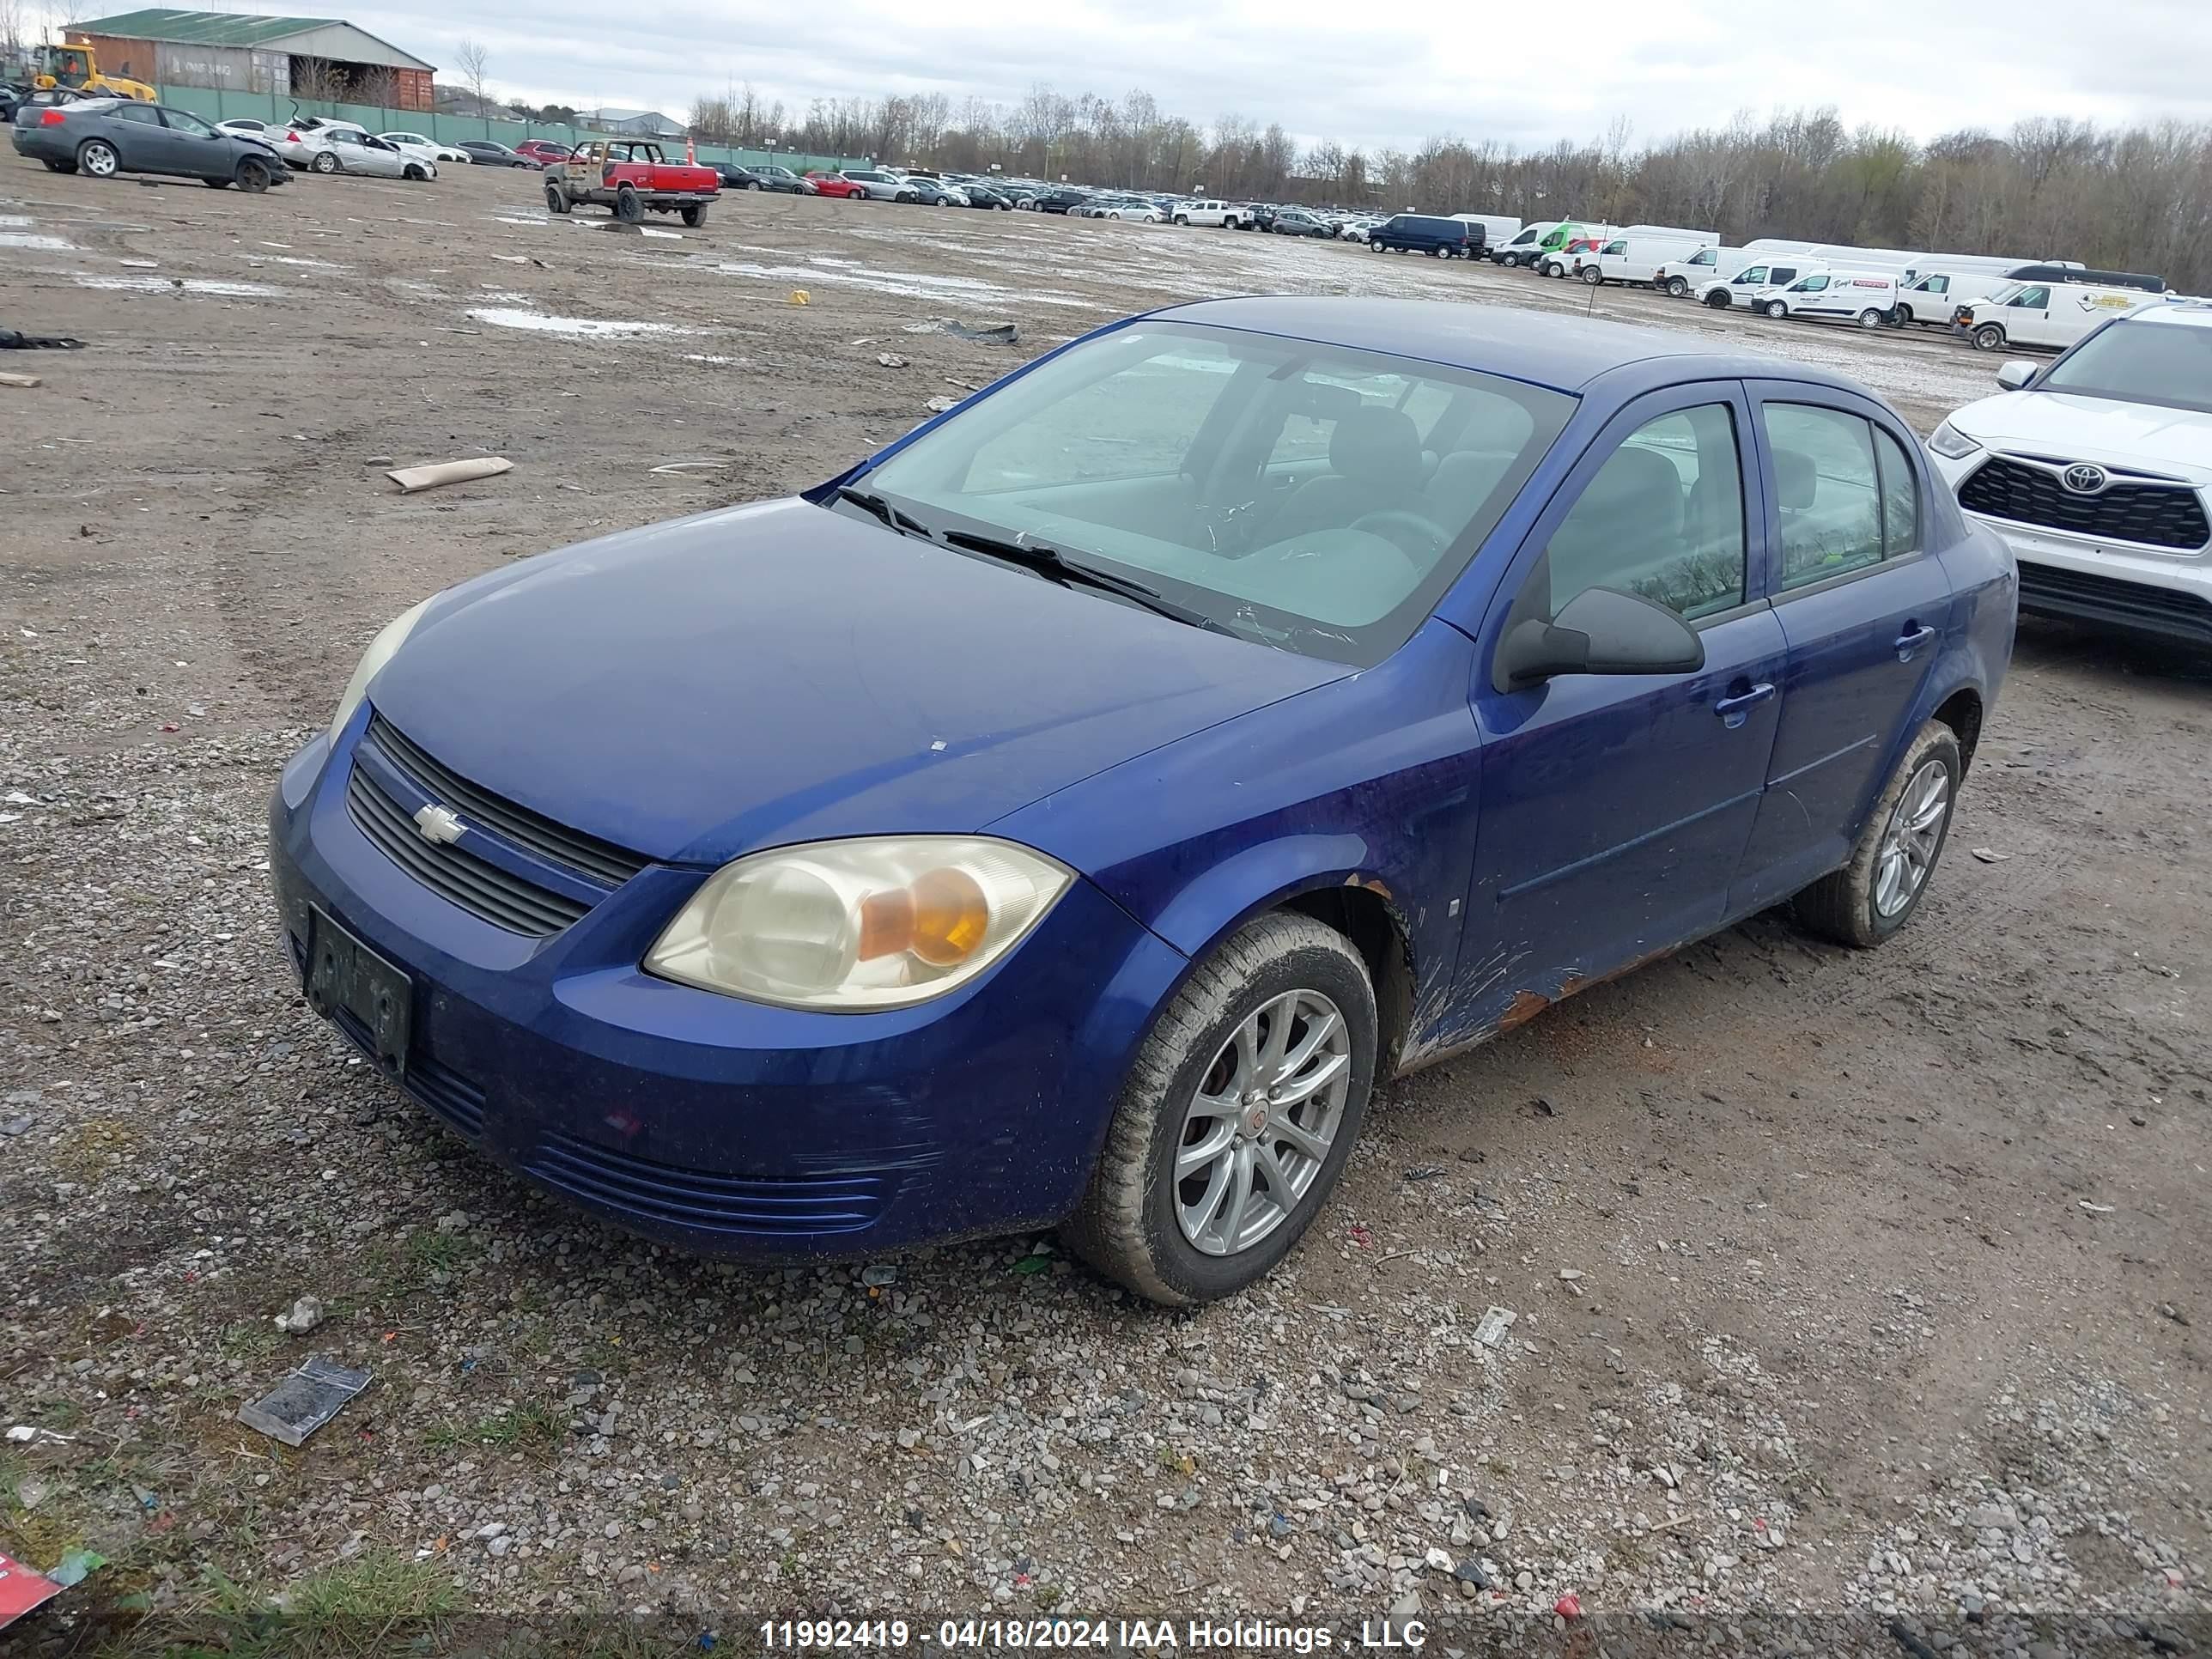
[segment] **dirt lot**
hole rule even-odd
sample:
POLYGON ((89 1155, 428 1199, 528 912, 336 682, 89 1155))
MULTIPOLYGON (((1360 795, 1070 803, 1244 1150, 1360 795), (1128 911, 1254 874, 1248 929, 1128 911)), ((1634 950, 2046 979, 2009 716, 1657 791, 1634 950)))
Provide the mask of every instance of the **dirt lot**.
MULTIPOLYGON (((1765 916, 1389 1090, 1316 1237, 1268 1285, 1189 1318, 1136 1309, 1026 1237, 903 1258, 886 1288, 849 1269, 769 1274, 699 1265, 580 1218, 489 1168, 379 1084, 300 1003, 276 948, 263 873, 264 805, 279 763, 322 720, 373 629, 432 589, 594 532, 810 483, 1032 351, 1118 313, 1188 296, 1268 289, 1418 294, 1582 309, 1588 295, 1531 276, 1266 237, 754 196, 726 200, 700 232, 611 235, 601 216, 549 221, 529 175, 458 168, 429 187, 310 179, 264 198, 58 177, 0 156, 0 325, 86 338, 84 352, 9 355, 47 383, 0 400, 0 1255, 13 1290, 0 1325, 1 1474, 0 1548, 42 1567, 88 1547, 106 1565, 14 1633, 25 1650, 161 1651, 189 1629, 236 1652, 368 1650, 430 1616, 483 1615, 475 1650, 667 1651, 776 1613, 1262 1615, 1285 1620, 1444 1618, 1455 1648, 1552 1632, 1564 1591, 1623 1644, 1726 1614, 1701 1635, 1723 1651, 2142 1652, 2201 1633, 2212 1538, 2207 1209, 2212 665, 2039 625, 2026 629, 1929 902, 1887 949, 1850 955, 1765 916), (297 1453, 232 1420, 311 1349, 375 1370, 371 1389, 297 1453), (515 462, 506 477, 402 500, 381 469, 490 451, 515 462), (942 318, 1021 325, 1018 349, 917 331, 942 318), (279 1334, 270 1317, 310 1293, 328 1310, 312 1339, 279 1334), (1493 1304, 1518 1315, 1496 1349, 1474 1334, 1493 1304)), ((1925 426, 1988 386, 1991 362, 1946 342, 1766 324, 1608 289, 1598 313, 1703 329, 1850 369, 1925 426)))

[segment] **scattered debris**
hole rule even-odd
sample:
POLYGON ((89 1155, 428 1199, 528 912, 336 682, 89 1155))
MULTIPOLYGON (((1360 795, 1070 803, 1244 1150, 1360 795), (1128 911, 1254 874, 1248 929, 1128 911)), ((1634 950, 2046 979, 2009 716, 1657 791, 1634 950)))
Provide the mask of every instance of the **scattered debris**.
POLYGON ((803 307, 811 304, 811 294, 805 289, 794 289, 790 291, 787 301, 792 305, 803 307))
POLYGON ((922 322, 902 325, 902 331, 909 333, 943 333, 975 343, 1012 345, 1019 343, 1019 327, 1012 323, 971 326, 950 319, 933 319, 922 322))
POLYGON ((70 1588, 81 1583, 92 1572, 106 1565, 106 1559, 91 1551, 82 1548, 74 1548, 64 1552, 58 1564, 48 1577, 53 1583, 61 1588, 70 1588))
POLYGON ((895 1267, 884 1264, 869 1264, 863 1268, 860 1279, 864 1285, 878 1288, 887 1287, 897 1282, 899 1273, 895 1267))
POLYGON ((74 1443, 75 1437, 30 1425, 15 1425, 7 1431, 6 1440, 16 1443, 74 1443))
POLYGON ((410 493, 495 476, 511 471, 512 462, 501 457, 481 457, 466 459, 389 471, 385 475, 399 486, 402 493, 410 493))
POLYGON ((877 360, 880 365, 887 368, 898 368, 906 367, 908 362, 905 357, 894 354, 886 352, 878 354, 877 360))
POLYGON ((85 342, 69 337, 43 337, 27 335, 15 330, 0 328, 0 349, 82 349, 85 342))
POLYGON ((2110 1214, 2115 1212, 2115 1206, 2097 1204, 2087 1200, 2078 1200, 2079 1207, 2085 1212, 2093 1214, 2110 1214))
POLYGON ((40 376, 0 371, 0 386, 26 389, 35 388, 43 384, 40 376))
POLYGON ((1445 1166, 1439 1164, 1423 1164, 1409 1168, 1402 1172, 1402 1179, 1408 1182, 1424 1182, 1439 1178, 1446 1173, 1445 1166))
POLYGON ((274 1322, 278 1330, 293 1334, 305 1334, 319 1326, 326 1316, 319 1299, 311 1295, 302 1295, 295 1300, 289 1312, 275 1316, 274 1322))
POLYGON ((1986 848, 1977 848, 1972 849, 1972 855, 1978 860, 1986 863, 2004 862, 2013 857, 2011 854, 2000 852, 1986 848))
POLYGON ((1583 1278, 1584 1274, 1582 1270, 1572 1268, 1563 1268, 1559 1271, 1559 1278, 1562 1282, 1572 1283, 1583 1278))
POLYGON ((929 413, 939 414, 947 412, 958 406, 959 400, 948 396, 940 396, 928 399, 925 405, 929 413))
POLYGON ((529 257, 525 255, 494 254, 492 258, 498 261, 517 264, 531 263, 529 257))
POLYGON ((1479 1345, 1495 1350, 1501 1346, 1510 1328, 1516 1322, 1517 1315, 1512 1310, 1495 1305, 1488 1307, 1478 1323, 1474 1332, 1474 1340, 1479 1345))
POLYGON ((649 472, 655 475, 680 476, 693 472, 726 470, 730 464, 721 459, 702 458, 672 460, 650 468, 649 472))
POLYGON ((5 1553, 0 1552, 0 1629, 59 1594, 64 1585, 21 1564, 5 1553))
POLYGON ((1455 1564, 1452 1557, 1443 1550, 1431 1546, 1425 1551, 1424 1559, 1426 1565, 1433 1571, 1449 1576, 1455 1573, 1455 1564))
POLYGON ((1578 1596, 1571 1590, 1562 1594, 1554 1603, 1553 1610, 1561 1619, 1571 1621, 1581 1618, 1582 1609, 1578 1596))
POLYGON ((300 1446, 368 1386, 372 1378, 369 1370, 349 1368, 318 1354, 308 1356, 297 1370, 258 1400, 242 1405, 235 1414, 239 1421, 289 1446, 300 1446))

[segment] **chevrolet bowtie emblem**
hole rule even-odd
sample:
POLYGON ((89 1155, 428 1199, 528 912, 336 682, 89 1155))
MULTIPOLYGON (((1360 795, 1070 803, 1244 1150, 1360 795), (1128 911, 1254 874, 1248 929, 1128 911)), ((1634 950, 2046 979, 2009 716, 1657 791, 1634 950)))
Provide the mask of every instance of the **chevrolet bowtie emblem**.
POLYGON ((442 805, 429 803, 416 811, 413 820, 420 833, 427 839, 436 843, 449 844, 457 841, 464 831, 464 824, 455 813, 442 805))

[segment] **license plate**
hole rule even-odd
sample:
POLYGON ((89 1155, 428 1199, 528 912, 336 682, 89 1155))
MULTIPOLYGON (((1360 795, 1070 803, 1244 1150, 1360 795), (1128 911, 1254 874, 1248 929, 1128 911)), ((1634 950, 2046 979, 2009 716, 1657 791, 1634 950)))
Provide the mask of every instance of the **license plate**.
POLYGON ((314 909, 306 991, 312 1006, 325 1018, 333 1019, 342 1011, 358 1023, 377 1061, 395 1076, 404 1075, 411 1031, 412 983, 405 971, 381 958, 326 913, 314 909))

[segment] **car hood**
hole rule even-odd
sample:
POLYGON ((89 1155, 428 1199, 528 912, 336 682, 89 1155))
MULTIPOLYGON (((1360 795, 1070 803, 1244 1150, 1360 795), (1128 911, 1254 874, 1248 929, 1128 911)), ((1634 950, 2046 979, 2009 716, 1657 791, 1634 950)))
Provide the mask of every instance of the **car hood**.
POLYGON ((908 537, 801 500, 785 500, 654 526, 529 561, 458 588, 432 609, 369 690, 376 709, 443 764, 473 781, 562 823, 658 860, 711 865, 761 846, 865 833, 969 831, 1084 777, 1240 714, 1352 672, 1349 668, 1214 634, 908 537))
POLYGON ((2067 460, 2093 460, 2114 467, 2155 470, 2201 484, 2212 483, 2212 414, 2032 388, 1990 398, 1956 411, 1949 419, 1955 428, 1989 447, 2067 460))

